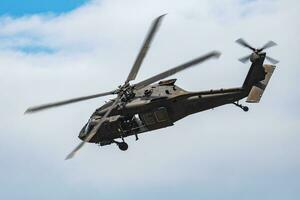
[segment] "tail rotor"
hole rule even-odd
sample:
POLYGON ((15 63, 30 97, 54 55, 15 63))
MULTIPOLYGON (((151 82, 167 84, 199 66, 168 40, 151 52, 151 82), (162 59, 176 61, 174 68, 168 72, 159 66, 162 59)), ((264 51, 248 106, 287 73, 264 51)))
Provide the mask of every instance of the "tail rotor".
MULTIPOLYGON (((253 47, 247 43, 244 39, 240 38, 241 39, 236 40, 237 43, 244 47, 249 49, 253 51, 254 52, 246 56, 239 59, 240 62, 245 63, 249 60, 252 62, 259 56, 259 52, 260 53, 266 49, 273 47, 277 45, 275 42, 271 41, 267 42, 263 47, 259 48, 258 49, 253 47)), ((280 62, 279 61, 271 57, 267 56, 266 55, 266 59, 270 61, 272 64, 276 64, 280 62)))

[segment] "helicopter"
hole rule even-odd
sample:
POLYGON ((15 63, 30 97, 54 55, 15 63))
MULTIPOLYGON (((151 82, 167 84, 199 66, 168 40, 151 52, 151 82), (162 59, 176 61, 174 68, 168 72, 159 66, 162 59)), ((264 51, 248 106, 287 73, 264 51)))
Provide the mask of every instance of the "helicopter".
POLYGON ((66 159, 70 159, 87 143, 94 143, 103 146, 112 144, 116 144, 120 150, 125 151, 128 149, 128 145, 125 141, 126 136, 134 136, 138 140, 138 135, 147 132, 171 126, 177 121, 189 115, 227 104, 232 104, 247 112, 250 108, 239 103, 239 100, 246 98, 246 102, 251 103, 258 103, 260 100, 276 66, 274 65, 264 64, 265 58, 275 65, 280 61, 267 56, 264 50, 271 47, 275 46, 276 42, 270 41, 261 48, 257 49, 252 47, 244 39, 239 39, 235 42, 249 49, 253 52, 239 60, 244 63, 250 60, 252 64, 251 65, 245 80, 241 87, 193 92, 189 92, 181 88, 175 84, 176 79, 165 79, 182 71, 214 58, 218 58, 221 54, 217 51, 213 51, 144 80, 134 84, 129 83, 135 80, 140 68, 163 18, 166 15, 161 15, 154 20, 150 28, 137 57, 125 82, 116 89, 108 92, 75 98, 28 108, 24 113, 34 113, 43 110, 82 101, 110 95, 116 95, 116 97, 97 109, 95 111, 81 130, 78 137, 82 141, 71 153, 67 155, 66 159))

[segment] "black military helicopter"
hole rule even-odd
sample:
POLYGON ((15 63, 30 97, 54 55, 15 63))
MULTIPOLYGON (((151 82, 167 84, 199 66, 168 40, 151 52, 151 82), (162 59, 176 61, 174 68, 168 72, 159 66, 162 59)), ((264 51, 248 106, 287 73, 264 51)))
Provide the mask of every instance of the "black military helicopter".
POLYGON ((239 44, 252 50, 253 53, 239 60, 245 62, 250 59, 252 64, 242 87, 194 92, 188 92, 174 84, 177 79, 161 80, 198 64, 212 58, 218 58, 221 53, 214 51, 202 56, 135 84, 130 84, 130 81, 135 80, 140 67, 164 15, 155 19, 149 31, 140 51, 124 84, 120 86, 116 89, 108 92, 76 98, 29 108, 25 113, 32 113, 46 109, 95 98, 110 95, 116 95, 118 96, 95 111, 80 132, 79 137, 82 141, 65 159, 71 159, 79 149, 87 142, 100 144, 100 146, 108 145, 114 143, 123 151, 127 150, 128 146, 124 139, 125 137, 134 135, 138 141, 138 134, 166 127, 171 126, 177 121, 191 114, 214 108, 226 104, 233 104, 241 108, 245 111, 248 111, 248 107, 239 104, 238 101, 246 97, 248 103, 258 103, 261 97, 275 68, 273 65, 263 65, 265 58, 276 64, 278 61, 267 56, 262 50, 277 45, 271 41, 259 49, 253 48, 242 39, 236 40, 239 44), (116 141, 119 137, 122 141, 116 141))

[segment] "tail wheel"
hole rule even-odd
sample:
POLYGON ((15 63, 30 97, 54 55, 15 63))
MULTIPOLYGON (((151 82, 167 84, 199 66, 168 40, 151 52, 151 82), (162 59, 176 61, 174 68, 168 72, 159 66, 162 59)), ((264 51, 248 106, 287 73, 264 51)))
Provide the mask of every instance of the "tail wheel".
POLYGON ((248 112, 249 110, 250 109, 246 106, 244 106, 242 107, 243 111, 248 112))
POLYGON ((122 142, 118 144, 119 149, 123 151, 126 151, 128 148, 128 144, 126 142, 122 142))

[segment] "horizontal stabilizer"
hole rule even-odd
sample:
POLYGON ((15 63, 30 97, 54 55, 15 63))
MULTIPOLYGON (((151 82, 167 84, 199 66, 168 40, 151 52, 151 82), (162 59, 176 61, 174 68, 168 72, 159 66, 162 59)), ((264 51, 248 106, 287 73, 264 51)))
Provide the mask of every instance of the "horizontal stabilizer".
POLYGON ((260 100, 263 94, 274 71, 276 66, 272 65, 264 65, 265 73, 266 71, 265 79, 259 82, 253 86, 250 92, 246 101, 246 102, 251 103, 259 103, 260 100))

